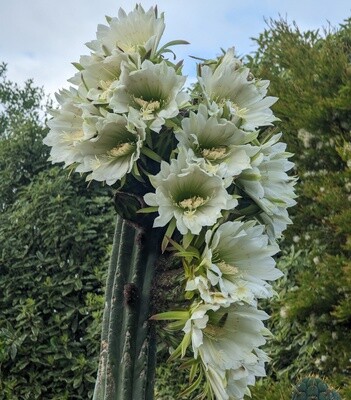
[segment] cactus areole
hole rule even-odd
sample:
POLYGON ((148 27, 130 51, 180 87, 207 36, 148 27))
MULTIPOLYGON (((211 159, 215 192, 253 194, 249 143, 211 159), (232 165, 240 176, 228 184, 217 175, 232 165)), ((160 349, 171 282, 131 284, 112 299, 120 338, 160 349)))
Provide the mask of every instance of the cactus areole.
POLYGON ((256 79, 231 48, 216 58, 202 61, 197 66, 196 84, 186 88, 186 77, 182 75, 182 64, 166 57, 174 54, 171 46, 189 44, 182 39, 160 45, 165 26, 164 17, 155 6, 146 11, 138 4, 130 13, 120 9, 117 17, 107 17, 107 25, 99 25, 96 39, 86 44, 91 51, 74 64, 78 71, 69 81, 72 86, 57 93, 59 108, 50 110, 49 132, 44 142, 51 147, 51 161, 86 175, 87 181, 101 181, 115 188, 115 207, 118 214, 112 254, 108 272, 100 357, 94 400, 152 400, 156 353, 156 328, 170 348, 169 362, 177 362, 190 370, 188 382, 178 397, 185 397, 196 391, 201 399, 242 400, 257 377, 265 376, 265 363, 270 360, 262 348, 270 334, 263 324, 269 315, 259 309, 259 301, 273 296, 271 282, 283 275, 275 266, 274 255, 280 250, 277 241, 290 222, 287 209, 295 204, 295 178, 286 173, 294 167, 280 134, 271 129, 276 119, 270 107, 278 100, 267 95, 269 81, 256 79))

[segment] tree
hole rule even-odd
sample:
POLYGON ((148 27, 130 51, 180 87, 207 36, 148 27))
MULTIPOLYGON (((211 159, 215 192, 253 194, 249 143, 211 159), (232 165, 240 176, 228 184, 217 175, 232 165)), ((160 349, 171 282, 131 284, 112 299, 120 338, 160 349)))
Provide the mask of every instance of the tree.
POLYGON ((335 384, 343 386, 345 397, 350 395, 349 378, 350 330, 351 320, 350 305, 351 283, 350 279, 351 223, 350 193, 351 189, 350 161, 351 97, 351 18, 347 20, 336 29, 329 28, 322 31, 312 31, 302 32, 295 24, 291 25, 285 20, 270 21, 267 29, 255 40, 259 50, 247 60, 256 74, 271 80, 270 93, 281 100, 273 108, 276 115, 281 119, 280 126, 291 151, 295 153, 296 172, 300 179, 298 205, 295 209, 294 224, 288 231, 285 241, 285 252, 279 266, 286 271, 287 277, 277 285, 279 297, 272 305, 273 317, 271 322, 275 335, 270 347, 273 360, 272 376, 280 376, 285 370, 291 378, 299 374, 317 373, 328 378, 335 384), (289 249, 292 238, 296 243, 293 249, 289 249))
POLYGON ((113 233, 113 209, 109 190, 100 186, 87 186, 79 176, 71 176, 46 162, 49 153, 41 141, 48 131, 45 125, 44 97, 42 89, 35 87, 32 81, 26 82, 23 88, 7 80, 4 64, 1 70, 0 97, 1 101, 0 176, 0 288, 2 295, 0 302, 0 400, 45 398, 50 399, 86 399, 91 397, 96 373, 101 314, 106 265, 113 233))

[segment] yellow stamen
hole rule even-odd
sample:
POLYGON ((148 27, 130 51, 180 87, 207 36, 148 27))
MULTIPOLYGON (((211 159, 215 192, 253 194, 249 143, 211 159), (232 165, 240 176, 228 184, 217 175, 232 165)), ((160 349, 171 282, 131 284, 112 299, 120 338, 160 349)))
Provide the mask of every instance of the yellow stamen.
POLYGON ((127 155, 133 152, 135 148, 135 144, 130 142, 125 142, 127 143, 122 143, 113 148, 107 152, 108 155, 114 158, 116 157, 120 157, 126 155, 127 155))
POLYGON ((142 98, 138 98, 134 97, 134 102, 138 105, 140 106, 140 115, 141 113, 143 119, 148 120, 154 119, 154 113, 160 109, 161 107, 160 101, 155 100, 147 101, 142 98))
POLYGON ((64 133, 62 136, 63 141, 66 142, 74 143, 77 142, 82 141, 84 137, 84 134, 82 130, 76 130, 76 131, 68 133, 64 133))
POLYGON ((239 273, 239 269, 238 268, 223 261, 222 261, 218 263, 217 264, 223 274, 228 275, 236 275, 239 273))
POLYGON ((217 160, 225 158, 225 157, 227 154, 227 147, 225 146, 221 146, 217 147, 214 147, 207 149, 200 150, 203 157, 214 161, 217 160))
POLYGON ((205 199, 199 196, 193 196, 193 197, 185 199, 179 202, 178 205, 182 208, 187 210, 187 212, 192 212, 196 210, 199 207, 205 204, 208 200, 208 198, 205 199))

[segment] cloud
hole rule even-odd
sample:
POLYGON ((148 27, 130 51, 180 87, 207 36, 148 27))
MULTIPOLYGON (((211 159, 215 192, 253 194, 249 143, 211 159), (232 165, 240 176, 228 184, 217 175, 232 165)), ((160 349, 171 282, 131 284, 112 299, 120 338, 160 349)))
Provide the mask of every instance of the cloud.
MULTIPOLYGON (((74 69, 69 63, 78 60, 80 55, 90 53, 83 44, 95 38, 97 23, 105 23, 104 15, 116 15, 120 6, 129 12, 134 6, 135 2, 124 0, 49 0, 12 0, 3 3, 0 18, 2 30, 0 38, 0 59, 9 63, 9 78, 20 82, 32 76, 38 85, 44 85, 47 92, 52 92, 63 86, 67 86, 66 79, 74 74, 74 69)), ((180 59, 185 59, 185 74, 194 75, 196 62, 187 56, 191 55, 207 58, 213 57, 220 53, 220 47, 226 49, 235 45, 238 54, 244 54, 254 50, 254 44, 249 37, 256 37, 265 27, 264 17, 278 18, 279 14, 288 16, 289 21, 295 20, 302 29, 314 29, 326 25, 328 18, 335 26, 351 13, 348 0, 341 0, 337 2, 330 0, 298 0, 282 2, 277 0, 217 0, 158 0, 158 9, 165 12, 166 28, 163 43, 175 39, 184 39, 190 42, 190 46, 178 46, 175 50, 180 59)), ((155 4, 154 0, 138 1, 147 9, 155 4)))

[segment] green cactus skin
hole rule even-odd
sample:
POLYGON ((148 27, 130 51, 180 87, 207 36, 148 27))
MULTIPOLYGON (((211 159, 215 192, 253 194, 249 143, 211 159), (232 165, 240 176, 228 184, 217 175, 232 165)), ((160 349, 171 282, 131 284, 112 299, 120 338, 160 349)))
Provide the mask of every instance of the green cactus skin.
POLYGON ((154 375, 156 364, 156 347, 155 328, 150 320, 150 296, 155 264, 159 256, 160 242, 157 232, 152 232, 140 225, 117 217, 113 248, 107 278, 105 307, 104 312, 99 365, 93 400, 153 400, 154 375))
POLYGON ((304 378, 298 385, 295 389, 291 400, 341 400, 340 395, 335 391, 328 388, 327 384, 322 381, 322 380, 318 378, 311 377, 309 378, 304 378))

